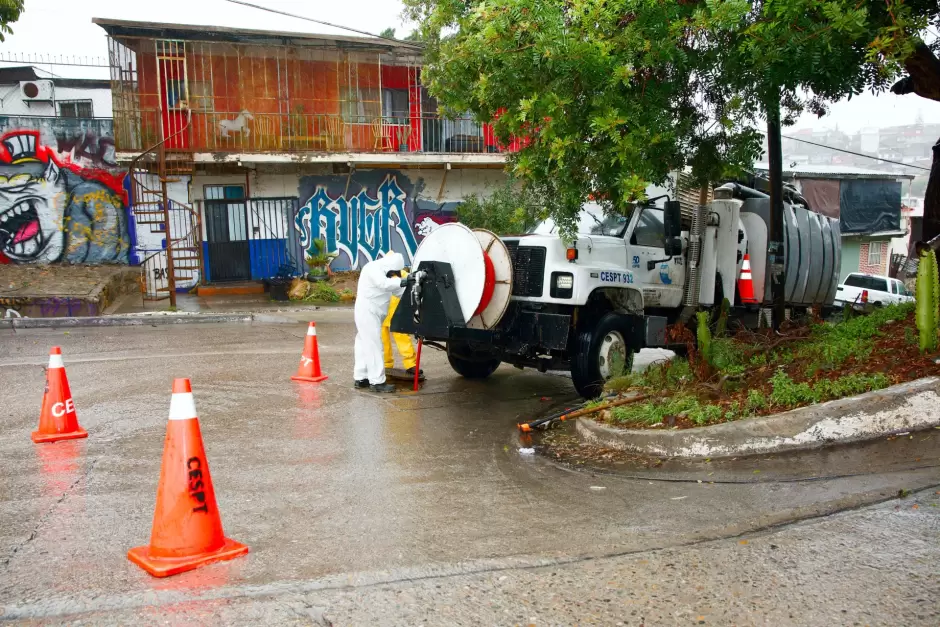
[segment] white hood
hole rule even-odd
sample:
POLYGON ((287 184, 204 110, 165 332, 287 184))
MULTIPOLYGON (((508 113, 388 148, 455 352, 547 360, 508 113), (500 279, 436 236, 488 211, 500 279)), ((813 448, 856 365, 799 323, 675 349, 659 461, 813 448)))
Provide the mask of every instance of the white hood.
POLYGON ((366 264, 363 268, 359 278, 355 308, 359 310, 365 309, 375 315, 384 317, 387 313, 392 295, 400 296, 404 289, 400 287, 401 277, 387 277, 388 272, 400 272, 404 267, 404 258, 400 253, 391 252, 380 258, 366 264))

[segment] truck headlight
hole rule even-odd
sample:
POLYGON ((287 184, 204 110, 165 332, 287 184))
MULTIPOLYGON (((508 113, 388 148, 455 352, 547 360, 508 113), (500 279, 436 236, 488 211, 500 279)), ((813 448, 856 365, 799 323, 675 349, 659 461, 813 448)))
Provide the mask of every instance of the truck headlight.
POLYGON ((569 273, 553 272, 551 276, 550 296, 554 298, 571 298, 573 294, 573 289, 574 281, 573 274, 569 273))

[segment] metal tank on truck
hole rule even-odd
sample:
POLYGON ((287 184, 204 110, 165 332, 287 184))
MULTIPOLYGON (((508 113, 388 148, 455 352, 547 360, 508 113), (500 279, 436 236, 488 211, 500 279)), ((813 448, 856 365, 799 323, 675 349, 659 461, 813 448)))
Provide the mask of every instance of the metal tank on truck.
MULTIPOLYGON (((690 320, 698 309, 718 307, 726 297, 741 320, 756 320, 759 309, 771 300, 766 250, 769 227, 769 196, 749 187, 730 182, 714 190, 714 200, 702 206, 684 208, 666 195, 632 206, 622 214, 609 214, 590 202, 580 214, 576 241, 564 242, 551 219, 539 224, 526 235, 500 238, 485 230, 471 230, 459 223, 443 225, 424 238, 413 259, 411 281, 394 316, 391 330, 418 336, 426 344, 446 351, 452 368, 467 378, 487 378, 502 363, 531 368, 569 371, 578 393, 588 398, 599 395, 605 381, 631 368, 633 354, 644 347, 668 347, 666 327, 690 320), (750 261, 755 293, 743 300, 737 287, 747 255, 750 261)), ((787 187, 785 209, 786 296, 789 307, 831 306, 840 271, 841 243, 838 221, 812 211, 795 189, 787 187)))

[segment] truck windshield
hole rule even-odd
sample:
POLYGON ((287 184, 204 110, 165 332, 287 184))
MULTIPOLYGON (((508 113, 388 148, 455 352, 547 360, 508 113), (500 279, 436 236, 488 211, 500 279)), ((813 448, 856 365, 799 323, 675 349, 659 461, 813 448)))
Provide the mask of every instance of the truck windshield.
MULTIPOLYGON (((617 237, 621 237, 629 219, 621 215, 605 215, 601 210, 585 209, 579 214, 578 223, 578 235, 601 235, 617 237)), ((530 229, 527 233, 539 235, 558 235, 557 226, 553 220, 547 219, 530 229)))

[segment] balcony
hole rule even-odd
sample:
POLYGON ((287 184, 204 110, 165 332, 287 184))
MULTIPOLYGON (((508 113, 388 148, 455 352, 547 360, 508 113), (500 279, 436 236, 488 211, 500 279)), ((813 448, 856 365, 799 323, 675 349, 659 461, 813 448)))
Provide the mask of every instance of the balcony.
POLYGON ((436 115, 377 116, 332 114, 224 112, 175 110, 162 111, 115 112, 115 134, 120 153, 141 152, 158 142, 161 137, 167 137, 166 148, 170 151, 238 155, 265 153, 274 154, 306 153, 333 154, 419 154, 454 155, 461 154, 494 155, 504 151, 495 138, 490 127, 468 118, 449 119, 436 115))

